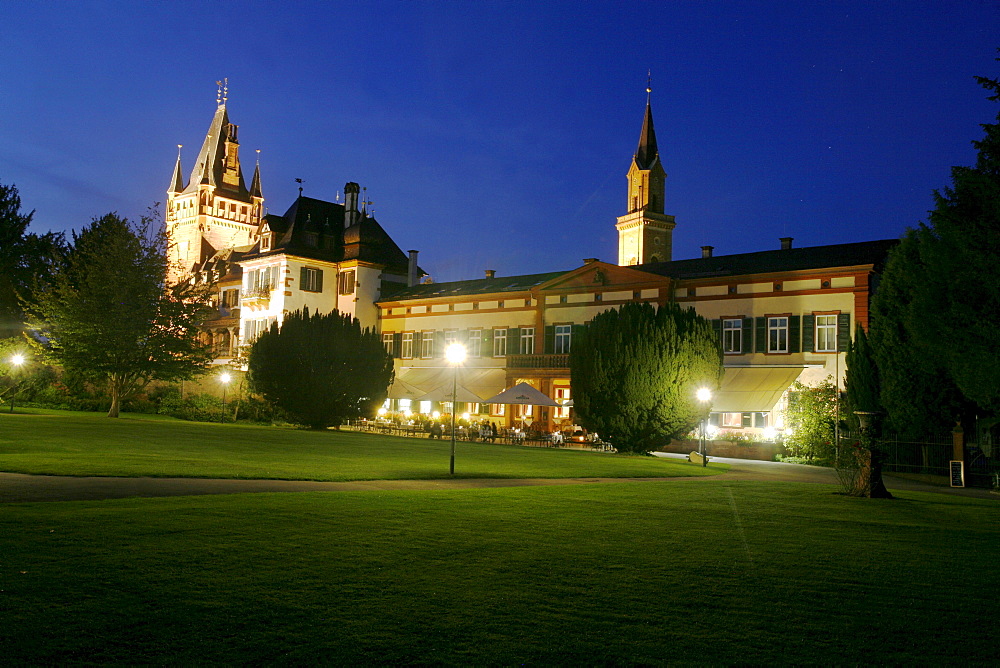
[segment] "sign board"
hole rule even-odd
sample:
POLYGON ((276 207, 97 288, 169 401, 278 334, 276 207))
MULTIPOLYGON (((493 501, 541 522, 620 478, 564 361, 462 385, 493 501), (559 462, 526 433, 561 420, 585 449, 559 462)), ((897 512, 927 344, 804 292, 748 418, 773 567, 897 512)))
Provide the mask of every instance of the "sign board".
POLYGON ((951 487, 964 487, 964 462, 960 460, 952 460, 950 463, 950 483, 951 487))

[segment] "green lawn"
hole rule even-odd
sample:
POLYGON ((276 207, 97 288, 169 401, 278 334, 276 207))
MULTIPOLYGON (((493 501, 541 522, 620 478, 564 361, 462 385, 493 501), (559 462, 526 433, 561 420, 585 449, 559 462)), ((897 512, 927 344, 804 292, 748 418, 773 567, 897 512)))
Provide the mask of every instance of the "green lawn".
POLYGON ((893 501, 844 498, 830 486, 716 480, 436 491, 270 494, 3 505, 0 520, 0 640, 6 664, 114 663, 119 664, 516 664, 750 663, 755 664, 985 664, 995 661, 1000 507, 993 501, 899 491, 893 501))
MULTIPOLYGON (((315 432, 301 429, 198 423, 136 415, 113 419, 94 414, 27 409, 13 414, 0 414, 0 471, 58 475, 290 479, 332 481, 387 479, 448 479, 450 442, 349 432, 315 432)), ((725 470, 728 466, 716 463, 706 469, 678 460, 577 451, 458 442, 456 457, 456 477, 479 478, 667 477, 713 475, 725 470)))

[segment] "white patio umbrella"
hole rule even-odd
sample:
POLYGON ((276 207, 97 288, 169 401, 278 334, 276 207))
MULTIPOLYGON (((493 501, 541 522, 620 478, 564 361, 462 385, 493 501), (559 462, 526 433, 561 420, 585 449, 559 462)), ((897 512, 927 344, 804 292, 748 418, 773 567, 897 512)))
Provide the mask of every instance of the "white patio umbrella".
MULTIPOLYGON (((491 398, 484 400, 484 403, 559 407, 560 404, 530 385, 522 382, 512 387, 507 389, 491 398)), ((522 416, 522 427, 524 427, 524 421, 522 416)))
MULTIPOLYGON (((428 401, 451 402, 455 402, 455 397, 451 386, 440 386, 415 399, 418 401, 428 401)), ((457 401, 465 403, 483 403, 483 399, 463 386, 458 384, 457 389, 457 401)))
POLYGON ((484 403, 525 405, 558 407, 561 405, 538 390, 526 383, 522 382, 488 399, 483 400, 484 403))

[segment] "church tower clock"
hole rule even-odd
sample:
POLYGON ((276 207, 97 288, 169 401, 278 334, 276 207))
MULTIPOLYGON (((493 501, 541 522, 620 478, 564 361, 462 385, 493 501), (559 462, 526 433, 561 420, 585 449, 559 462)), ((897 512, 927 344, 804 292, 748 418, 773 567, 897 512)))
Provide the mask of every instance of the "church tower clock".
POLYGON ((675 226, 674 216, 664 214, 665 181, 666 177, 658 152, 649 97, 652 88, 647 87, 647 105, 638 147, 628 173, 628 195, 627 214, 618 218, 616 226, 619 236, 618 265, 623 266, 672 260, 672 232, 675 226))

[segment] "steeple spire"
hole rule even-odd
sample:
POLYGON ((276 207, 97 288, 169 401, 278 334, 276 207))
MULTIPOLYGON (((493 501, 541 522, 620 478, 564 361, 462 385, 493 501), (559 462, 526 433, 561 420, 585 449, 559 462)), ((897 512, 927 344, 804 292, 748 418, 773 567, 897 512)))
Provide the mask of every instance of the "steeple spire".
POLYGON ((181 152, 182 144, 177 144, 178 154, 172 179, 171 180, 171 186, 168 192, 171 193, 179 193, 184 190, 184 186, 181 162, 181 152))
POLYGON ((647 84, 647 102, 644 120, 635 159, 637 164, 640 169, 647 170, 651 168, 653 164, 658 158, 658 150, 656 141, 650 102, 651 86, 649 82, 647 84))
POLYGON ((260 164, 259 159, 260 153, 260 149, 256 149, 257 156, 257 160, 250 190, 251 197, 263 199, 261 188, 260 175, 260 164))

